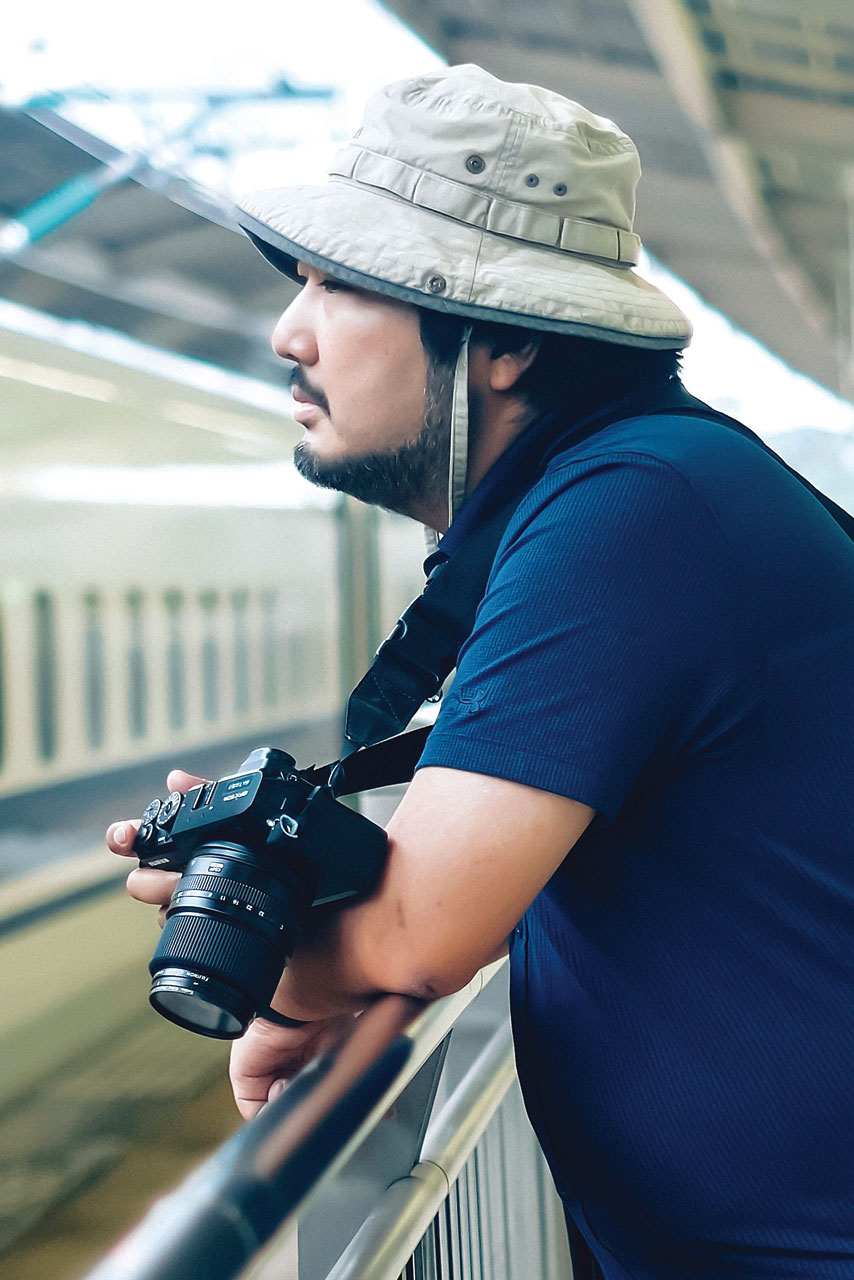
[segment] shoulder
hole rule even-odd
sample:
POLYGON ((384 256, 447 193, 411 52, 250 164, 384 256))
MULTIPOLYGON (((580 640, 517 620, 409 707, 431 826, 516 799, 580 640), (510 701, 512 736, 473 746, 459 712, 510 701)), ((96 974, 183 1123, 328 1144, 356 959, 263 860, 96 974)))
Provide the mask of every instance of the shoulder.
POLYGON ((766 504, 773 507, 781 501, 781 491, 801 488, 757 439, 741 435, 719 423, 687 414, 651 414, 611 424, 589 439, 556 455, 520 504, 509 525, 503 550, 536 531, 544 537, 548 534, 599 537, 608 527, 630 539, 647 526, 658 532, 686 520, 714 536, 737 537, 740 525, 750 525, 752 512, 766 504))
POLYGON ((764 445, 745 428, 743 434, 719 421, 686 413, 651 413, 612 423, 577 446, 564 449, 551 460, 545 475, 569 477, 593 469, 605 462, 611 462, 615 465, 646 462, 650 466, 668 467, 687 482, 698 481, 707 476, 710 468, 723 470, 740 469, 749 459, 763 465, 772 461, 764 445))
POLYGON ((637 537, 657 539, 665 529, 688 519, 708 525, 710 533, 715 522, 708 508, 708 484, 702 477, 702 467, 673 456, 653 431, 630 432, 619 425, 602 433, 602 438, 558 455, 524 497, 508 525, 496 564, 509 552, 520 553, 543 541, 572 542, 576 547, 588 542, 604 551, 613 538, 627 553, 638 547, 637 537))

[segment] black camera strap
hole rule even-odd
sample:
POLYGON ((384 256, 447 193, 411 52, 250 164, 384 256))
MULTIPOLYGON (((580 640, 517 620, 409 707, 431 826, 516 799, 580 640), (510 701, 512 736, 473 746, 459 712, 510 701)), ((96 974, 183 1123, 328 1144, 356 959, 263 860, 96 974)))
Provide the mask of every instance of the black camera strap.
POLYGON ((425 700, 436 697, 455 666, 459 650, 473 628, 476 609, 482 597, 499 542, 521 495, 515 495, 473 530, 452 557, 437 564, 430 573, 422 593, 409 606, 380 648, 369 670, 349 696, 345 721, 345 737, 358 749, 402 731, 425 700))
POLYGON ((373 788, 404 783, 411 780, 432 727, 428 725, 418 729, 403 733, 357 751, 338 761, 301 770, 302 776, 316 786, 326 785, 334 773, 338 773, 333 790, 335 796, 350 795, 373 788))
MULTIPOLYGON (((460 649, 473 629, 476 611, 483 596, 500 541, 513 513, 533 483, 557 454, 577 445, 610 424, 639 416, 669 414, 713 420, 749 439, 774 458, 819 501, 853 542, 854 517, 807 481, 746 426, 692 397, 675 378, 615 400, 604 413, 596 414, 562 431, 554 415, 524 432, 502 459, 504 482, 493 488, 477 513, 479 517, 452 555, 438 561, 430 572, 422 594, 409 605, 348 700, 344 731, 351 750, 335 763, 306 771, 319 785, 331 781, 337 796, 408 781, 413 775, 431 727, 402 732, 425 701, 436 697, 455 666, 460 649)), ((477 492, 470 501, 473 507, 479 498, 477 492)))

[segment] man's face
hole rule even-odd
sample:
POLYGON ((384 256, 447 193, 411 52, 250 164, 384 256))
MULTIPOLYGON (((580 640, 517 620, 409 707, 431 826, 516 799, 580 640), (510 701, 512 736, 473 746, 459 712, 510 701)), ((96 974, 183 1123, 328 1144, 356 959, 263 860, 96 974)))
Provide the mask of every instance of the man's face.
POLYGON ((299 264, 298 270, 305 282, 298 296, 282 316, 273 334, 273 349, 281 356, 297 362, 291 385, 297 405, 295 417, 306 431, 294 454, 298 470, 312 482, 350 494, 368 502, 422 517, 445 490, 448 463, 450 387, 447 371, 438 371, 429 364, 421 341, 418 312, 414 307, 340 282, 313 267, 299 264))

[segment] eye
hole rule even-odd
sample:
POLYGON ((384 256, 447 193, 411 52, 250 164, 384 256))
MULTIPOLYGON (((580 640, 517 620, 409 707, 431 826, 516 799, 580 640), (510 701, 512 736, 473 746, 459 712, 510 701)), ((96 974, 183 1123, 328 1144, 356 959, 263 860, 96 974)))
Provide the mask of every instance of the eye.
POLYGON ((325 278, 319 286, 327 292, 332 292, 347 291, 348 286, 340 281, 332 278, 325 278))

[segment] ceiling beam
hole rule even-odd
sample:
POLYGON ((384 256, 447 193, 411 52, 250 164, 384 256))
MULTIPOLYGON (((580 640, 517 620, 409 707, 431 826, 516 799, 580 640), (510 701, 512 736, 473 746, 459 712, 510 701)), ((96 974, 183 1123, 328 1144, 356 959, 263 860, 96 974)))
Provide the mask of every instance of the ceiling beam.
POLYGON ((780 231, 775 225, 764 202, 747 145, 728 128, 715 95, 691 25, 682 5, 675 0, 627 0, 657 59, 676 101, 697 128, 717 177, 719 189, 740 220, 751 245, 766 262, 781 288, 795 304, 812 332, 823 339, 829 339, 833 329, 832 315, 807 274, 793 258, 780 231))

